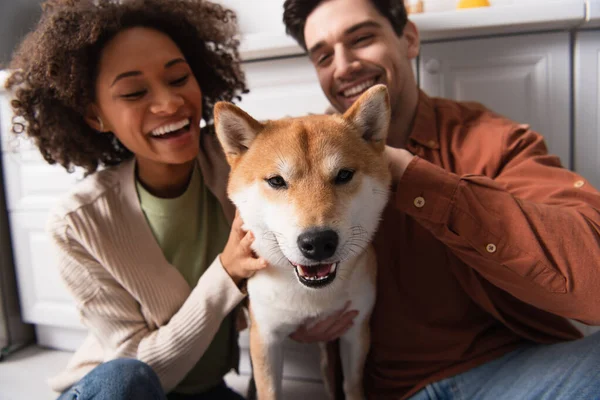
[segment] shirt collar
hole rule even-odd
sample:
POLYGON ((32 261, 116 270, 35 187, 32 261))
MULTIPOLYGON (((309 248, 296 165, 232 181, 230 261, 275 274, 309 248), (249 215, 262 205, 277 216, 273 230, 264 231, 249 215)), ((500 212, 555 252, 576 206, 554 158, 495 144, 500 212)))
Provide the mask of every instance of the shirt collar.
POLYGON ((434 101, 420 89, 419 94, 419 99, 416 114, 414 119, 413 126, 409 139, 410 141, 415 142, 425 147, 432 149, 440 149, 437 121, 437 116, 434 107, 434 101))

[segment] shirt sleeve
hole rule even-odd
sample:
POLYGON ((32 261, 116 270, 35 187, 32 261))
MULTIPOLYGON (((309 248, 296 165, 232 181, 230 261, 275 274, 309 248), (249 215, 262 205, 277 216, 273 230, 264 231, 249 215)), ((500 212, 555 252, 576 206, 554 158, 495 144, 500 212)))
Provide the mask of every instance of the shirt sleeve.
POLYGON ((505 136, 502 160, 496 177, 477 175, 456 175, 417 157, 409 165, 399 184, 394 200, 396 207, 414 218, 440 240, 460 259, 492 283, 523 301, 543 310, 590 324, 600 324, 600 202, 600 194, 583 177, 562 167, 558 158, 547 153, 543 138, 526 127, 513 127, 505 136))
POLYGON ((67 287, 74 297, 83 323, 98 340, 104 352, 104 361, 120 358, 136 358, 148 364, 158 375, 165 393, 171 391, 187 374, 207 349, 223 320, 244 297, 222 266, 218 256, 203 274, 187 299, 166 324, 160 327, 149 326, 138 301, 107 273, 102 273, 104 269, 83 246, 71 236, 69 227, 55 227, 50 228, 50 234, 55 246, 61 275, 67 287))

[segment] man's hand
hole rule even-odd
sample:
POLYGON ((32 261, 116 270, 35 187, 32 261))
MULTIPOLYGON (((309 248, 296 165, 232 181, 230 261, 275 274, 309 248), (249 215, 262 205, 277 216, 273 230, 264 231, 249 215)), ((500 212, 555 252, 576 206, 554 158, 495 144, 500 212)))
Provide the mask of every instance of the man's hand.
POLYGON ((411 153, 404 149, 400 149, 391 147, 386 145, 384 153, 389 163, 390 170, 392 175, 392 181, 396 183, 400 181, 409 163, 413 160, 414 156, 411 153))
POLYGON ((296 331, 290 334, 290 338, 301 343, 312 343, 333 341, 345 333, 353 324, 353 320, 358 314, 358 310, 348 310, 351 302, 347 302, 344 308, 329 316, 317 322, 313 320, 308 322, 304 325, 299 327, 296 331))

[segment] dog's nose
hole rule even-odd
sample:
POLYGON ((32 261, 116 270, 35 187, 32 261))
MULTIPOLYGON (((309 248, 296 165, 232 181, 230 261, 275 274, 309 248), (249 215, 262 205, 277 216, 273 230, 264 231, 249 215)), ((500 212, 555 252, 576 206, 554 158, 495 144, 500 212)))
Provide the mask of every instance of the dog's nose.
POLYGON ((320 261, 330 257, 334 254, 337 248, 339 239, 337 233, 332 230, 312 230, 305 232, 298 237, 297 243, 300 250, 304 256, 312 260, 320 261))

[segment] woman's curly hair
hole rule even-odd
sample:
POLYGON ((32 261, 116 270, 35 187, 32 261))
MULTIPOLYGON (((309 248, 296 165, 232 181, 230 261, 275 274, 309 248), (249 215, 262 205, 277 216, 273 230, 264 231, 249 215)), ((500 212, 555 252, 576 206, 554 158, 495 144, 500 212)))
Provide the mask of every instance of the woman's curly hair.
POLYGON ((7 89, 15 91, 12 105, 16 115, 13 121, 13 132, 26 134, 34 140, 45 160, 51 164, 59 163, 70 172, 76 166, 84 168, 88 174, 95 172, 99 166, 116 165, 133 156, 113 134, 101 134, 93 130, 84 120, 86 109, 95 100, 95 83, 101 50, 107 42, 123 29, 139 26, 153 28, 168 35, 181 50, 201 88, 203 96, 203 117, 210 129, 214 104, 220 100, 231 101, 247 91, 239 60, 236 17, 233 11, 204 0, 49 0, 43 6, 43 14, 35 30, 27 35, 15 53, 10 65, 12 72, 6 83, 7 89))

